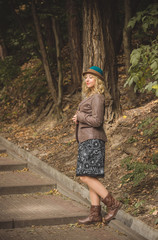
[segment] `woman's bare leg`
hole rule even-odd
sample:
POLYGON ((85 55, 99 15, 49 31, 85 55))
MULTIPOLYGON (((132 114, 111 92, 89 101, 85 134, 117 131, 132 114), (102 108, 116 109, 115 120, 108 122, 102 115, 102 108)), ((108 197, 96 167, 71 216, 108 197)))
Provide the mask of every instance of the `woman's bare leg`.
POLYGON ((96 192, 91 188, 89 188, 89 192, 91 203, 91 205, 95 206, 99 206, 100 204, 100 198, 96 192))
POLYGON ((102 221, 106 223, 112 220, 116 215, 119 209, 121 208, 122 204, 118 201, 112 197, 112 196, 106 189, 103 185, 98 179, 85 176, 80 178, 84 183, 88 185, 89 189, 91 189, 94 191, 92 192, 91 193, 92 200, 95 204, 96 198, 95 193, 102 198, 102 202, 107 206, 108 212, 107 210, 107 214, 102 221))
POLYGON ((79 219, 78 223, 79 222, 81 224, 90 224, 100 222, 102 222, 101 205, 100 207, 100 198, 95 191, 91 188, 89 188, 89 191, 91 203, 90 213, 89 216, 83 219, 79 219))
MULTIPOLYGON (((108 192, 106 188, 104 186, 98 179, 86 176, 82 176, 84 177, 80 177, 81 181, 88 185, 89 189, 92 189, 93 191, 94 192, 99 196, 104 199, 108 194, 108 192)), ((92 194, 92 198, 94 197, 93 195, 95 194, 91 193, 92 194)))

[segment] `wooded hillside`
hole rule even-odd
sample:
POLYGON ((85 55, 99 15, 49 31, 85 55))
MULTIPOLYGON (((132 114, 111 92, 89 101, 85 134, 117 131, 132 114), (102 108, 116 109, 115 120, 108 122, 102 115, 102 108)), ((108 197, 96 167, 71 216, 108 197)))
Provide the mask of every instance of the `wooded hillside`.
POLYGON ((158 228, 158 210, 157 201, 158 197, 157 180, 158 152, 158 41, 158 6, 157 1, 144 0, 140 1, 132 0, 76 0, 45 0, 41 1, 33 0, 1 0, 0 5, 0 119, 1 123, 0 134, 24 148, 75 180, 80 181, 75 177, 75 168, 77 153, 77 144, 75 140, 75 127, 71 120, 81 99, 82 73, 94 64, 103 70, 106 88, 106 96, 105 127, 108 137, 106 163, 106 173, 104 182, 124 204, 124 210, 140 218, 154 228, 158 228))

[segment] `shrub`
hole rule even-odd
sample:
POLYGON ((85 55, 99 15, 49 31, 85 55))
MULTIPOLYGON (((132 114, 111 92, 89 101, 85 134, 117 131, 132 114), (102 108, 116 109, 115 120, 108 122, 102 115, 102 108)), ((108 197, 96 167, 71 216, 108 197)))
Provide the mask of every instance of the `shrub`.
POLYGON ((158 136, 158 117, 152 118, 150 117, 145 119, 138 125, 138 129, 143 131, 143 135, 147 137, 153 138, 157 138, 158 136))
POLYGON ((136 25, 138 26, 138 31, 142 30, 144 34, 143 33, 144 38, 148 39, 149 44, 147 45, 142 45, 138 48, 133 50, 130 57, 130 61, 131 65, 129 69, 129 77, 126 82, 125 85, 134 86, 134 92, 138 91, 142 92, 147 91, 151 91, 155 92, 156 96, 158 96, 158 37, 154 37, 154 29, 156 29, 158 24, 158 17, 157 19, 158 11, 158 4, 153 4, 148 6, 146 10, 139 12, 137 12, 136 16, 130 19, 128 26, 132 28, 133 30, 136 25))
POLYGON ((3 86, 1 87, 8 85, 13 79, 17 77, 20 72, 20 67, 17 65, 15 60, 13 56, 7 56, 4 60, 0 60, 0 86, 3 86))
POLYGON ((152 159, 153 163, 158 166, 158 153, 154 153, 152 159))
POLYGON ((134 91, 141 91, 139 92, 151 91, 155 92, 155 93, 158 98, 158 37, 157 39, 153 41, 151 45, 142 45, 138 48, 133 50, 131 54, 130 61, 131 65, 129 69, 129 77, 126 82, 125 87, 127 85, 132 86, 130 85, 134 84, 134 91))
POLYGON ((132 157, 128 157, 122 160, 122 165, 123 169, 125 166, 128 172, 128 173, 123 176, 121 180, 122 180, 122 184, 128 183, 129 182, 133 182, 133 186, 135 186, 139 185, 140 182, 145 178, 149 171, 153 171, 153 170, 157 169, 157 166, 153 164, 148 164, 140 162, 134 161, 133 162, 132 157))

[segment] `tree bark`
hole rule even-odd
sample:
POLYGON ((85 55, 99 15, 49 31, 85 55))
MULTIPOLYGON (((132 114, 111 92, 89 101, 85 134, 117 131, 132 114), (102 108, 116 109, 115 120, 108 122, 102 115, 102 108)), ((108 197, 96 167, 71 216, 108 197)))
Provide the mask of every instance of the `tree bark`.
POLYGON ((119 97, 118 82, 117 63, 116 58, 115 47, 114 42, 115 44, 114 23, 115 25, 114 18, 115 13, 114 10, 115 0, 109 1, 111 0, 101 1, 94 0, 92 1, 88 0, 84 0, 83 4, 83 71, 87 70, 87 69, 93 65, 100 67, 104 72, 104 76, 106 88, 106 111, 105 118, 110 122, 119 117, 121 112, 120 99, 119 97))
MULTIPOLYGON (((137 6, 135 5, 138 4, 134 1, 131 2, 131 0, 124 0, 124 11, 125 15, 124 20, 123 39, 123 44, 125 59, 125 67, 127 79, 129 75, 128 72, 128 71, 130 67, 130 63, 131 45, 131 38, 132 30, 131 28, 127 28, 128 23, 132 16, 132 6, 137 6), (134 5, 131 6, 131 4, 132 4, 134 5)), ((128 95, 128 105, 131 106, 135 104, 137 99, 137 96, 135 92, 134 91, 134 84, 133 84, 127 89, 128 95)))
POLYGON ((102 11, 102 18, 104 19, 103 24, 104 35, 105 53, 106 58, 105 61, 105 71, 104 69, 105 75, 105 81, 109 92, 111 96, 111 100, 109 101, 109 105, 106 111, 106 117, 110 122, 114 120, 112 119, 117 119, 121 114, 120 96, 118 86, 118 71, 117 67, 116 50, 117 49, 116 45, 117 43, 115 39, 117 39, 116 32, 115 33, 116 28, 115 27, 117 24, 117 19, 116 17, 117 13, 117 9, 115 3, 117 2, 114 0, 107 0, 102 2, 104 2, 104 14, 102 11))
POLYGON ((124 50, 125 60, 126 74, 128 77, 128 72, 130 65, 130 61, 131 45, 131 30, 132 32, 131 28, 127 28, 128 23, 131 17, 131 9, 130 2, 132 1, 128 0, 124 0, 124 5, 125 17, 124 21, 123 38, 123 42, 124 50))
POLYGON ((41 53, 42 57, 43 64, 47 80, 50 92, 52 96, 54 103, 56 103, 57 99, 57 95, 51 74, 51 73, 48 61, 46 52, 42 36, 41 31, 40 25, 36 11, 34 0, 32 0, 32 13, 37 34, 37 37, 40 48, 41 53))
POLYGON ((84 0, 83 3, 83 71, 87 71, 86 70, 93 65, 95 65, 103 69, 104 67, 105 59, 105 55, 104 40, 102 26, 102 21, 99 10, 98 3, 96 0, 91 0, 93 1, 88 0, 84 0))
POLYGON ((7 55, 7 50, 5 44, 4 45, 4 41, 1 37, 0 40, 0 59, 4 60, 7 55))
POLYGON ((81 46, 81 40, 79 28, 79 20, 78 22, 79 17, 78 15, 76 1, 74 0, 67 0, 67 7, 68 23, 69 41, 69 45, 71 61, 71 76, 73 84, 73 88, 77 89, 80 85, 81 87, 81 76, 82 66, 81 59, 82 61, 81 46))
POLYGON ((54 33, 56 48, 57 61, 58 73, 59 76, 58 81, 58 90, 57 107, 57 118, 59 119, 61 118, 62 106, 63 89, 63 79, 62 68, 61 57, 60 44, 60 40, 58 32, 59 27, 57 25, 57 20, 56 22, 55 17, 52 17, 52 28, 54 33))
POLYGON ((55 61, 56 63, 56 55, 54 54, 55 48, 55 41, 53 32, 52 25, 51 17, 47 17, 44 22, 45 34, 47 48, 47 50, 48 48, 47 53, 49 57, 50 62, 52 65, 55 61))

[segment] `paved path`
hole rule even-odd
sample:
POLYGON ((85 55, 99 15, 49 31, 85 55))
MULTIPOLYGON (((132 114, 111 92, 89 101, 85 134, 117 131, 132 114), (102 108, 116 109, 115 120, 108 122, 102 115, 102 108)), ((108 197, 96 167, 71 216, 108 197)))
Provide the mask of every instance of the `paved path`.
POLYGON ((12 230, 13 229, 0 230, 0 240, 14 240, 12 239, 19 240, 130 240, 129 238, 113 229, 109 228, 108 226, 104 227, 93 227, 95 226, 79 227, 75 226, 75 225, 70 224, 68 225, 51 226, 33 227, 35 226, 28 228, 19 228, 12 230))
POLYGON ((59 193, 56 188, 57 184, 55 180, 44 175, 42 173, 36 172, 27 168, 27 163, 25 162, 14 159, 8 156, 5 150, 0 145, 0 240, 27 240, 29 239, 34 240, 38 239, 45 240, 79 240, 83 239, 94 240, 128 240, 139 240, 143 239, 126 231, 122 225, 122 231, 119 231, 111 227, 99 224, 89 226, 77 225, 77 219, 87 216, 89 212, 87 207, 59 193))

